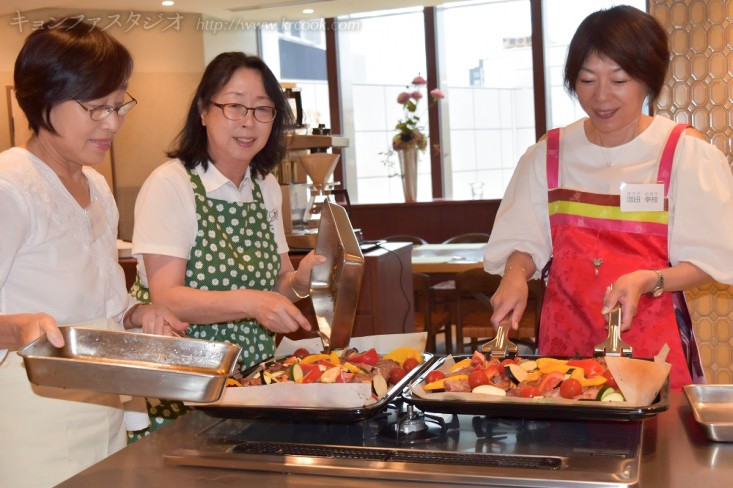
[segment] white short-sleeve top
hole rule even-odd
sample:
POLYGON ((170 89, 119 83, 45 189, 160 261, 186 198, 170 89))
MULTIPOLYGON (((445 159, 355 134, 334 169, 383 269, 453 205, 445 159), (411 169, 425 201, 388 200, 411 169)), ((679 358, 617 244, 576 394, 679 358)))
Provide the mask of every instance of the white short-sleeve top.
MULTIPOLYGON (((180 160, 176 159, 166 162, 154 170, 144 183, 138 195, 135 206, 132 255, 138 259, 138 273, 142 284, 147 287, 147 278, 142 258, 142 254, 156 254, 188 259, 195 242, 198 226, 194 194, 188 172, 180 160)), ((209 163, 205 171, 200 165, 192 170, 200 177, 208 198, 234 202, 247 203, 253 201, 253 183, 250 169, 248 166, 241 184, 237 186, 217 169, 215 164, 209 163)), ((268 174, 265 178, 257 177, 277 248, 279 254, 288 252, 281 211, 282 197, 280 187, 274 176, 268 174)))
POLYGON ((51 168, 27 150, 15 147, 0 153, 0 314, 35 313, 48 313, 61 325, 78 323, 105 318, 121 322, 124 313, 132 302, 125 288, 124 273, 118 263, 116 241, 119 214, 111 192, 103 176, 90 167, 82 168, 90 187, 91 205, 82 209, 51 168))
MULTIPOLYGON (((733 176, 726 157, 714 146, 692 135, 683 134, 675 152, 669 192, 669 218, 668 249, 671 265, 689 261, 722 283, 733 284, 733 176)), ((631 141, 621 146, 606 148, 591 143, 586 137, 583 119, 561 129, 559 186, 595 193, 619 195, 621 183, 656 183, 659 159, 663 146, 676 122, 657 115, 648 128, 631 141)), ((547 195, 546 142, 542 140, 529 148, 519 161, 500 206, 484 256, 484 268, 492 274, 503 274, 506 260, 514 249, 531 255, 537 268, 535 279, 552 255, 552 246, 547 195)))

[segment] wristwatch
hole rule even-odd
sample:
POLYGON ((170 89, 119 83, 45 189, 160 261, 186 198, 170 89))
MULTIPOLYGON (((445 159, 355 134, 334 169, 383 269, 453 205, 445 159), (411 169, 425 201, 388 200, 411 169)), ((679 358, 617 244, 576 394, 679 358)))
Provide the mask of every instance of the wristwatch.
POLYGON ((664 278, 662 272, 659 270, 654 270, 657 275, 657 281, 652 290, 645 294, 650 298, 657 298, 661 296, 664 292, 664 278))

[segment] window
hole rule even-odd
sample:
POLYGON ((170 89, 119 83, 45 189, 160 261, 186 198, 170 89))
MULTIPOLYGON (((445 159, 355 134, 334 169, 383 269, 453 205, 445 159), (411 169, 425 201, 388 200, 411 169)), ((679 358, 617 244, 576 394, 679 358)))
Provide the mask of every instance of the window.
MULTIPOLYGON (((350 146, 346 151, 346 179, 351 199, 362 203, 403 202, 402 180, 396 174, 398 165, 396 154, 389 154, 395 125, 403 114, 396 100, 399 93, 419 74, 425 75, 426 69, 423 13, 421 8, 373 13, 368 16, 350 17, 359 21, 359 29, 339 31, 338 35, 343 123, 344 133, 350 138, 350 146), (393 165, 383 164, 387 159, 393 165)), ((423 153, 418 167, 418 199, 429 199, 431 194, 430 167, 429 157, 423 153)), ((427 112, 421 119, 427 128, 427 112)))
POLYGON ((449 4, 437 8, 439 66, 442 66, 441 79, 445 84, 447 114, 442 121, 444 168, 444 186, 447 198, 468 199, 475 197, 501 198, 518 160, 525 149, 535 141, 530 0, 513 1, 449 4))
MULTIPOLYGON (((447 95, 440 105, 441 154, 443 167, 442 182, 444 197, 455 199, 501 199, 521 155, 537 140, 536 112, 545 113, 546 129, 566 125, 585 116, 576 101, 564 91, 563 72, 568 44, 581 21, 591 12, 618 4, 612 0, 542 0, 544 87, 534 87, 532 12, 539 4, 530 0, 480 0, 448 3, 435 7, 437 65, 439 70, 437 86, 447 95), (534 107, 535 92, 544 89, 546 107, 534 107)), ((396 154, 389 155, 395 125, 403 113, 395 98, 418 73, 426 77, 425 18, 422 8, 374 12, 367 15, 346 17, 342 20, 358 20, 359 28, 337 32, 341 102, 342 131, 350 140, 350 146, 344 153, 344 176, 352 201, 363 203, 403 202, 403 195, 399 175, 396 154)), ((442 176, 430 174, 430 157, 427 151, 421 154, 418 170, 418 201, 431 199, 433 180, 442 176)), ((645 11, 646 0, 626 0, 622 2, 645 11)), ((421 121, 428 127, 426 112, 421 121)))
POLYGON ((311 128, 323 124, 330 128, 330 110, 326 64, 326 47, 324 25, 324 19, 309 19, 307 20, 267 24, 260 28, 260 49, 262 58, 267 64, 281 83, 293 83, 300 89, 303 112, 303 123, 311 128))

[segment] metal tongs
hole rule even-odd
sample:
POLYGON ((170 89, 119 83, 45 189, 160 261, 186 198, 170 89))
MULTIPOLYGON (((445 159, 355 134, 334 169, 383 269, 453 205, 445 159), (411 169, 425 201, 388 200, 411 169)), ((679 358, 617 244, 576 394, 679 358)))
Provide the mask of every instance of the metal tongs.
POLYGON ((622 320, 621 308, 618 306, 609 313, 608 322, 608 338, 594 347, 594 356, 619 356, 632 357, 632 347, 626 343, 621 338, 621 318, 622 320))
POLYGON ((508 335, 510 327, 508 322, 503 322, 498 325, 496 337, 482 346, 480 350, 484 353, 490 353, 491 357, 514 357, 518 352, 518 348, 516 344, 509 340, 508 335))

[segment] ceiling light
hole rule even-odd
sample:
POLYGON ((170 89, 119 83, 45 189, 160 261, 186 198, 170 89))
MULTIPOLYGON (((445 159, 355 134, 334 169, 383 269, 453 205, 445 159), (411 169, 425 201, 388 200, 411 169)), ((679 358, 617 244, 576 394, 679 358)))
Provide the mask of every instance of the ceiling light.
POLYGON ((167 7, 172 6, 174 5, 174 1, 170 0, 166 0, 162 2, 162 5, 167 7))
POLYGON ((304 14, 313 14, 314 12, 314 10, 309 8, 307 9, 305 9, 301 12, 304 14))

